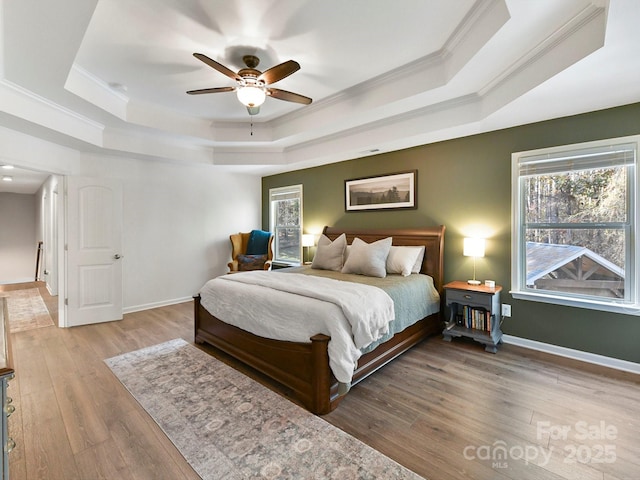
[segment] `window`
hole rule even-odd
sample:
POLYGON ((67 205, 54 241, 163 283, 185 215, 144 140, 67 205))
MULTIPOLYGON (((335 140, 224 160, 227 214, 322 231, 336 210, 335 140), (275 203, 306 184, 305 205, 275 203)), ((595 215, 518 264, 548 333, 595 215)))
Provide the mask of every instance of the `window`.
POLYGON ((512 154, 512 167, 513 242, 512 251, 512 296, 517 298, 624 313, 639 314, 638 303, 636 258, 638 246, 636 196, 638 182, 636 160, 639 137, 634 137, 512 154))
POLYGON ((274 234, 274 261, 287 264, 292 264, 301 263, 302 207, 302 185, 291 186, 269 189, 270 205, 270 229, 274 234))

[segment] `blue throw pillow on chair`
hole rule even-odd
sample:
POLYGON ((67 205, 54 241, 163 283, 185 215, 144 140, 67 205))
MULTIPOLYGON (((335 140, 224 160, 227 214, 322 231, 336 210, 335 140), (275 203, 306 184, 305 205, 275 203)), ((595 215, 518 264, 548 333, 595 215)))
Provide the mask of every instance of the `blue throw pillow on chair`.
POLYGON ((267 253, 269 240, 271 236, 270 232, 259 230, 251 230, 247 245, 246 254, 249 255, 262 255, 267 253))

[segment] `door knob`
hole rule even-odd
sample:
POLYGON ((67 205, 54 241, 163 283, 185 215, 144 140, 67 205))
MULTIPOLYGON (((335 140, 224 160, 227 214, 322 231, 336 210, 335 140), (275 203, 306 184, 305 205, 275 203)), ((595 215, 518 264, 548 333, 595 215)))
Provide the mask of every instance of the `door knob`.
POLYGON ((121 259, 122 258, 124 257, 119 254, 115 254, 113 258, 117 260, 121 259))

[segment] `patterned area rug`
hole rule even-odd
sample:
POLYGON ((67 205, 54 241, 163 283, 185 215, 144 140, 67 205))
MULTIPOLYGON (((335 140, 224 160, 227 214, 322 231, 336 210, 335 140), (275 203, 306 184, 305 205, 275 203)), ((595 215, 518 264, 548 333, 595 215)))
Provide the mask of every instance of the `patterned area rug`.
POLYGON ((114 373, 163 430, 198 474, 206 480, 257 479, 418 479, 422 478, 365 444, 181 339, 176 340, 104 360, 114 373))
POLYGON ((7 297, 10 331, 14 333, 53 325, 53 321, 41 296, 37 288, 0 292, 0 296, 7 297))

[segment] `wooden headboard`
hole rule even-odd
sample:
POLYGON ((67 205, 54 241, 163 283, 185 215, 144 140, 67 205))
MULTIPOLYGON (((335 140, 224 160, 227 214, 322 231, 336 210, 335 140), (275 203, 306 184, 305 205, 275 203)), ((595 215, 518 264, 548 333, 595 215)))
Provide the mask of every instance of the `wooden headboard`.
POLYGON ((322 233, 333 240, 343 233, 347 236, 347 244, 351 244, 355 236, 368 243, 392 236, 392 244, 398 246, 420 246, 424 245, 426 249, 421 272, 431 276, 438 292, 442 293, 444 277, 443 258, 445 226, 441 226, 410 229, 349 229, 325 226, 322 233))

